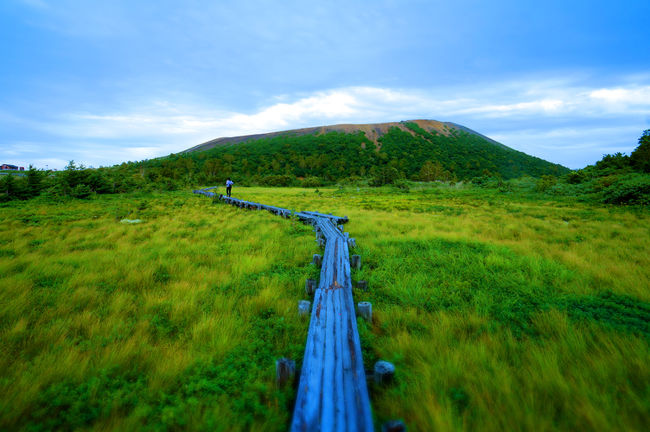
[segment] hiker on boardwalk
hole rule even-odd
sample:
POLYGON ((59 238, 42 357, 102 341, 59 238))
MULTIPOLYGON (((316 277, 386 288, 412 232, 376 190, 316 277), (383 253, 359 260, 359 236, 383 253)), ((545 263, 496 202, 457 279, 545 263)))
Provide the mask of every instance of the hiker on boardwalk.
POLYGON ((231 191, 232 185, 235 183, 229 178, 227 178, 226 185, 226 193, 229 198, 231 195, 231 191))

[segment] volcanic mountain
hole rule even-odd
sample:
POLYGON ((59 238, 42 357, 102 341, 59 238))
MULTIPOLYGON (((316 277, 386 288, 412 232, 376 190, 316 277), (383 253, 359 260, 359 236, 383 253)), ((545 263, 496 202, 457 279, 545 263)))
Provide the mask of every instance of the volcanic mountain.
POLYGON ((292 178, 318 177, 332 182, 345 177, 365 177, 384 172, 416 180, 424 178, 422 171, 434 166, 445 171, 450 178, 466 179, 484 175, 495 175, 507 179, 524 175, 539 176, 546 174, 558 175, 568 172, 567 168, 515 150, 459 124, 429 120, 406 121, 371 124, 344 124, 306 128, 260 134, 213 139, 183 151, 182 156, 204 161, 214 159, 212 172, 229 172, 242 178, 273 176, 286 176, 292 178))
POLYGON ((384 135, 392 128, 397 128, 413 135, 416 133, 405 125, 411 123, 415 124, 425 131, 449 135, 452 130, 463 131, 479 136, 492 143, 500 146, 507 147, 489 138, 461 125, 450 122, 442 122, 434 120, 411 120, 409 121, 392 122, 368 124, 342 124, 295 129, 283 131, 232 137, 225 137, 217 138, 195 146, 183 152, 204 151, 215 147, 281 136, 321 135, 331 132, 342 132, 348 134, 353 134, 359 132, 363 132, 367 138, 380 148, 381 146, 379 139, 384 135))

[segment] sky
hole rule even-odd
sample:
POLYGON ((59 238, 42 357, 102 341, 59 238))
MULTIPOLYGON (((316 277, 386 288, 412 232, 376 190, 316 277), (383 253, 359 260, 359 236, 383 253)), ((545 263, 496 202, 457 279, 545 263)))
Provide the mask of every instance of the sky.
POLYGON ((0 5, 0 163, 62 169, 70 160, 96 167, 168 155, 215 138, 342 123, 370 123, 430 118, 462 124, 513 148, 576 169, 598 161, 605 153, 631 153, 644 129, 650 129, 650 32, 647 27, 650 2, 633 0, 455 1, 348 1, 145 0, 1 0, 0 5))

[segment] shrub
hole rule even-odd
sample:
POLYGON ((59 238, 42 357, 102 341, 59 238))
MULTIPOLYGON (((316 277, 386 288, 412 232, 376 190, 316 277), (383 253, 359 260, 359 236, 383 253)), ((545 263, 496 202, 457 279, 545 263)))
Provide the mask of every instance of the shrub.
POLYGON ((650 177, 646 175, 631 174, 612 184, 604 190, 603 201, 607 203, 615 204, 650 205, 650 177))
POLYGON ((486 188, 496 188, 499 183, 499 179, 496 178, 489 175, 484 175, 472 178, 471 183, 479 187, 486 188))
POLYGON ((25 190, 22 179, 16 179, 13 174, 5 174, 0 180, 0 201, 8 201, 16 199, 22 199, 24 196, 26 191, 25 190))
POLYGON ((303 187, 309 188, 313 187, 324 186, 324 183, 322 179, 318 177, 306 177, 306 178, 302 180, 301 185, 303 187))
POLYGON ((359 176, 353 176, 355 175, 339 179, 337 183, 338 185, 349 186, 357 186, 366 185, 368 184, 368 180, 359 176))
POLYGON ((260 178, 260 184, 268 186, 289 186, 293 184, 294 178, 288 175, 268 175, 260 178))
POLYGON ((393 186, 402 192, 408 192, 411 190, 407 181, 403 179, 397 179, 393 184, 393 186))
POLYGON ((384 166, 380 167, 374 167, 371 170, 372 177, 369 183, 370 186, 374 186, 376 187, 394 183, 397 179, 401 177, 399 171, 395 168, 391 166, 384 166))
POLYGON ((634 150, 630 156, 630 160, 631 164, 636 170, 641 172, 650 173, 650 129, 644 131, 642 135, 639 139, 639 143, 638 147, 634 150))
POLYGON ((426 161, 422 166, 420 170, 419 177, 420 180, 429 182, 438 180, 441 181, 450 181, 453 177, 452 173, 444 168, 440 162, 436 161, 426 161))
POLYGON ((614 184, 619 181, 620 178, 619 175, 611 174, 613 175, 608 175, 598 178, 594 186, 595 190, 601 191, 608 188, 614 184))
POLYGON ((619 152, 611 155, 610 154, 604 155, 602 159, 596 163, 596 168, 601 171, 612 170, 622 170, 628 168, 630 164, 629 157, 619 152))
POLYGON ((536 190, 540 192, 542 192, 546 191, 552 187, 557 183, 557 179, 555 176, 549 175, 543 175, 537 182, 536 186, 536 190))
POLYGON ((566 175, 566 182, 570 184, 579 184, 586 180, 586 175, 583 170, 574 170, 576 171, 572 171, 566 175))
POLYGON ((92 195, 92 191, 90 187, 88 185, 84 184, 77 184, 71 191, 70 195, 75 198, 83 199, 87 199, 88 198, 92 195))

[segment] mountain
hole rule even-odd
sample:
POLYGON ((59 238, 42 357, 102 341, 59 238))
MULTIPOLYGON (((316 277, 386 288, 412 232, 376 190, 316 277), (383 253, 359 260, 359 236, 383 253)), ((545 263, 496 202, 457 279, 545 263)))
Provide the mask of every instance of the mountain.
POLYGON ((409 123, 414 123, 427 132, 441 133, 445 135, 449 135, 449 131, 453 129, 466 132, 483 137, 486 140, 495 144, 505 147, 501 144, 472 130, 461 125, 449 122, 442 122, 434 120, 409 120, 411 121, 392 122, 369 124, 342 124, 296 129, 274 132, 233 137, 222 137, 211 140, 188 149, 183 152, 203 151, 222 146, 237 144, 244 142, 271 138, 282 136, 322 135, 331 132, 341 132, 349 134, 356 133, 360 131, 364 133, 368 139, 380 147, 379 139, 394 127, 407 132, 414 133, 406 125, 409 123))
POLYGON ((467 179, 483 175, 495 175, 507 179, 528 175, 537 177, 548 174, 559 175, 566 173, 569 169, 513 149, 468 128, 454 123, 431 120, 406 121, 372 124, 345 124, 307 128, 253 135, 219 138, 203 143, 172 156, 172 159, 189 158, 198 164, 207 178, 229 176, 265 183, 264 177, 283 176, 286 180, 279 183, 294 182, 286 179, 317 178, 327 181, 336 181, 349 177, 369 177, 384 176, 416 179, 448 178, 467 179))

